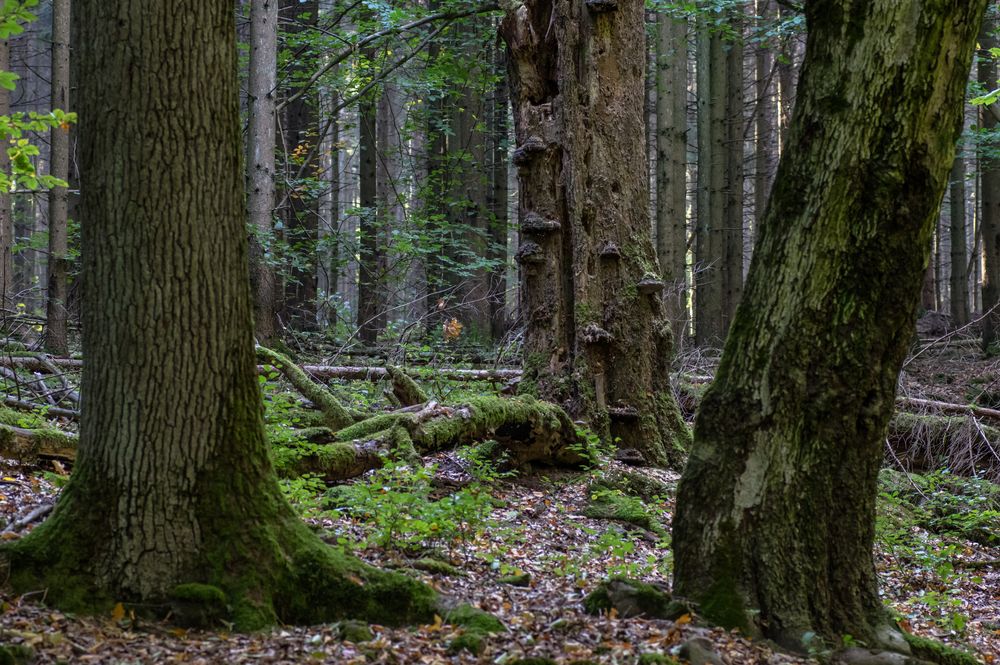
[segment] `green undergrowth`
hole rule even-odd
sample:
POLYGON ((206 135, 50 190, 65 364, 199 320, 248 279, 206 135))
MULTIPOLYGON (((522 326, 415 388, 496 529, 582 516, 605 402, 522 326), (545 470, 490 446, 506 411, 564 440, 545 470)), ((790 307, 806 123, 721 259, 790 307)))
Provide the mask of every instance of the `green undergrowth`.
POLYGON ((974 568, 964 569, 959 563, 970 542, 993 547, 1000 545, 1000 487, 981 479, 959 477, 944 471, 923 475, 907 474, 887 469, 880 472, 876 540, 882 551, 890 555, 900 577, 905 580, 919 580, 902 589, 904 601, 896 610, 899 619, 931 619, 938 628, 960 638, 964 635, 968 624, 961 587, 963 583, 977 585, 983 581, 974 568))

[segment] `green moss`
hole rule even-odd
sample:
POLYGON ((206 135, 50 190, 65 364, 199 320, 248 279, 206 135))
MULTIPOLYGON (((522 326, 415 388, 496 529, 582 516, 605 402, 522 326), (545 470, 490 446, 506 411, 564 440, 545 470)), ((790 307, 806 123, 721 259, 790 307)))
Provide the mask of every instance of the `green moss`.
POLYGON ((360 643, 370 641, 374 638, 374 633, 368 624, 364 622, 353 620, 348 620, 341 622, 338 626, 338 634, 340 639, 356 643, 360 643))
POLYGON ((402 369, 389 365, 386 369, 393 386, 393 391, 396 397, 403 406, 409 406, 426 402, 430 399, 425 391, 408 375, 402 369))
POLYGON ((650 515, 642 501, 636 497, 628 496, 616 490, 612 490, 600 484, 595 483, 590 487, 591 503, 582 511, 585 516, 595 519, 602 519, 616 521, 634 525, 665 538, 669 535, 656 518, 650 515))
POLYGON ((471 631, 489 634, 506 632, 507 628, 498 618, 491 614, 467 604, 462 604, 445 613, 444 621, 449 624, 463 627, 471 631))
POLYGON ((0 424, 29 429, 36 429, 48 427, 48 423, 41 417, 34 413, 17 411, 13 409, 0 406, 0 424))
POLYGON ((325 417, 325 424, 333 430, 338 430, 354 423, 354 416, 337 401, 333 394, 307 376, 288 356, 268 348, 257 346, 257 356, 262 362, 270 364, 280 371, 302 394, 322 411, 325 417))
POLYGON ((954 648, 934 640, 909 634, 904 634, 904 638, 909 645, 914 657, 943 665, 977 665, 981 662, 971 653, 954 648))
POLYGON ((432 558, 422 558, 410 564, 412 568, 421 571, 444 576, 464 576, 464 572, 458 568, 446 562, 432 558))
POLYGON ((660 653, 647 652, 639 655, 638 665, 672 665, 680 663, 675 657, 660 653))
POLYGON ((583 604, 587 613, 595 615, 615 609, 621 617, 644 616, 650 618, 677 618, 671 612, 676 611, 676 607, 672 605, 670 596, 656 586, 634 579, 622 577, 614 577, 599 584, 597 588, 584 598, 583 604))
POLYGON ((486 641, 486 637, 481 633, 473 631, 467 631, 452 639, 448 646, 448 652, 454 654, 460 653, 462 651, 467 651, 476 656, 480 655, 485 651, 486 641))
POLYGON ((753 634, 743 599, 732 576, 723 576, 715 581, 709 589, 698 598, 698 607, 700 614, 715 624, 728 629, 738 628, 746 634, 753 634))
POLYGON ((530 573, 522 573, 520 574, 504 576, 498 579, 498 583, 519 587, 529 587, 531 583, 531 577, 530 573))
POLYGON ((18 645, 0 645, 0 665, 25 665, 35 660, 35 652, 29 645, 16 644, 18 645))
POLYGON ((229 618, 228 603, 225 593, 217 587, 211 585, 196 583, 187 583, 176 586, 171 594, 171 612, 174 622, 182 626, 189 627, 210 628, 229 618))

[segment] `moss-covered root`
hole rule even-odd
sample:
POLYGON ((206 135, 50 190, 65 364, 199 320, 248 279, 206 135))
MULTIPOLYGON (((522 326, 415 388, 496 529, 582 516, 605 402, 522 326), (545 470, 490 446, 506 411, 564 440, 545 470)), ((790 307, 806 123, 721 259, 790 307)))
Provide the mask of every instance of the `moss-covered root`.
POLYGON ((423 389, 408 375, 401 368, 390 366, 386 368, 388 377, 390 378, 394 395, 401 405, 405 407, 420 404, 427 402, 429 398, 423 389))
POLYGON ((904 639, 909 646, 913 656, 922 660, 943 665, 979 665, 980 661, 971 653, 947 646, 940 642, 930 639, 904 633, 904 639))
POLYGON ((683 602, 673 601, 667 592, 655 585, 624 577, 614 577, 599 584, 597 588, 585 597, 583 602, 585 610, 590 614, 597 615, 615 609, 620 617, 640 617, 673 620, 691 612, 690 608, 683 602))
POLYGON ((331 429, 336 431, 354 423, 355 419, 351 413, 337 401, 333 394, 311 379, 287 356, 266 347, 258 346, 256 350, 258 358, 262 363, 270 364, 282 374, 304 397, 312 402, 321 410, 324 415, 325 424, 331 429))

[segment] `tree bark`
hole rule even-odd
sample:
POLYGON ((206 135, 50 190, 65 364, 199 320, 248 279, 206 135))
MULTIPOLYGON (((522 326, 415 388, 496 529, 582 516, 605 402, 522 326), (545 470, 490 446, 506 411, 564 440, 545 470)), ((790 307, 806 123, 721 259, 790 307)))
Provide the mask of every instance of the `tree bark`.
POLYGON ((377 220, 377 182, 376 99, 371 94, 361 101, 359 109, 360 142, 358 151, 360 159, 359 175, 360 187, 359 233, 360 237, 357 323, 359 330, 358 339, 367 345, 374 345, 383 326, 384 304, 381 298, 379 266, 381 253, 377 220))
POLYGON ((521 266, 522 314, 526 322, 522 391, 559 403, 575 418, 586 419, 603 439, 620 438, 620 447, 637 449, 650 464, 676 464, 689 436, 669 387, 669 366, 674 341, 662 305, 662 286, 650 233, 646 156, 643 121, 644 13, 642 0, 623 0, 614 5, 576 0, 529 0, 507 14, 500 29, 508 45, 517 148, 513 158, 520 182, 520 247, 516 256, 521 266))
MULTIPOLYGON (((981 228, 985 268, 983 278, 983 346, 984 350, 995 344, 1000 333, 1000 258, 1000 164, 997 159, 986 151, 980 150, 978 157, 981 177, 981 228)), ((983 30, 979 37, 981 50, 978 62, 978 80, 988 90, 994 89, 999 81, 996 61, 989 51, 999 45, 993 33, 997 27, 995 18, 987 16, 983 30)), ((995 132, 998 124, 995 114, 996 107, 995 103, 993 108, 983 106, 980 110, 980 124, 985 132, 995 132)))
POLYGON ((250 270, 254 309, 255 332, 258 342, 265 345, 272 343, 277 333, 276 277, 272 266, 273 218, 275 203, 276 95, 277 81, 278 20, 279 0, 250 0, 250 44, 248 94, 249 117, 246 146, 247 190, 247 209, 251 231, 250 244, 250 270))
MULTIPOLYGON (((68 197, 67 186, 58 186, 51 189, 48 195, 48 213, 49 217, 45 346, 48 351, 57 355, 68 355, 68 229, 68 197)), ((51 103, 53 108, 69 111, 70 27, 70 0, 52 0, 51 103)), ((51 175, 64 181, 69 181, 69 127, 57 126, 50 131, 50 160, 49 171, 51 175)))
POLYGON ((739 309, 716 377, 697 416, 694 447, 680 484, 674 528, 676 594, 698 602, 702 614, 716 622, 773 638, 788 647, 803 648, 811 633, 832 639, 847 633, 869 645, 898 643, 879 597, 872 553, 877 475, 901 365, 910 343, 932 234, 962 123, 962 104, 973 45, 987 0, 961 3, 927 3, 914 0, 806 2, 808 42, 795 115, 750 272, 746 296, 739 309))
MULTIPOLYGON (((950 310, 953 326, 964 326, 969 320, 969 294, 967 268, 967 236, 965 206, 966 191, 965 182, 966 172, 964 159, 959 153, 954 160, 950 176, 950 217, 949 221, 950 237, 950 310)), ((963 147, 959 145, 959 152, 963 147)))
POLYGON ((142 0, 76 0, 72 19, 81 32, 79 107, 82 205, 88 224, 83 227, 85 399, 76 468, 51 517, 27 537, 1 550, 10 565, 10 584, 19 593, 47 588, 46 601, 76 611, 107 613, 116 602, 139 603, 137 611, 165 613, 176 600, 189 601, 199 589, 216 611, 245 631, 277 621, 318 623, 349 615, 386 624, 433 618, 434 593, 412 580, 372 569, 331 549, 297 519, 281 495, 266 448, 254 358, 241 163, 234 12, 231 5, 198 0, 152 3, 142 0))
POLYGON ((666 285, 667 316, 670 318, 675 339, 684 340, 688 322, 687 299, 687 193, 686 182, 687 160, 687 21, 674 18, 662 12, 657 19, 656 60, 656 246, 660 268, 666 285))
MULTIPOLYGON (((778 149, 778 97, 774 80, 776 64, 773 48, 768 43, 760 43, 756 46, 755 63, 755 92, 756 96, 755 133, 754 218, 754 240, 758 238, 776 168, 778 149)), ((755 0, 758 19, 758 29, 767 29, 778 18, 774 0, 755 0)))
MULTIPOLYGON (((0 310, 14 310, 14 262, 13 258, 14 228, 10 194, 4 190, 0 195, 0 310)), ((10 66, 10 43, 6 38, 0 41, 0 71, 8 71, 10 66)), ((10 91, 0 87, 0 115, 7 116, 10 112, 10 91)), ((10 159, 6 149, 0 151, 0 168, 4 173, 8 173, 10 168, 10 159)))

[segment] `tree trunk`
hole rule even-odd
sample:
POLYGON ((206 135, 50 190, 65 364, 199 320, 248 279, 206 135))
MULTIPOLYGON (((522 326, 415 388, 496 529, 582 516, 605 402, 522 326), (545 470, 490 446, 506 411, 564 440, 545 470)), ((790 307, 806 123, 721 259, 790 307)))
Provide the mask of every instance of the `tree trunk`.
MULTIPOLYGON (((12 249, 14 242, 14 227, 10 194, 5 191, 0 191, 0 311, 9 310, 14 310, 14 265, 12 249)), ((3 38, 0 42, 0 71, 8 71, 10 66, 10 42, 3 38)), ((4 88, 0 88, 0 116, 10 115, 10 91, 4 88)), ((10 167, 10 159, 6 150, 0 150, 0 171, 8 174, 10 167)))
POLYGON ((376 210, 377 203, 376 124, 376 99, 370 95, 361 101, 359 109, 359 121, 360 139, 358 152, 360 164, 359 168, 360 192, 359 229, 360 242, 357 322, 360 341, 371 346, 375 344, 382 328, 383 304, 381 298, 379 266, 382 249, 379 245, 379 235, 376 210))
MULTIPOLYGON (((68 239, 67 186, 52 187, 48 194, 49 212, 45 346, 48 351, 56 355, 68 355, 68 239)), ((51 87, 50 100, 53 108, 69 111, 69 84, 70 0, 54 0, 52 6, 51 87)), ((50 153, 49 174, 66 182, 69 176, 69 128, 60 126, 50 130, 50 153)))
POLYGON ((686 274, 687 268, 687 191, 686 187, 687 145, 687 21, 673 18, 666 13, 660 13, 657 20, 656 61, 656 226, 657 254, 666 289, 667 314, 671 321, 675 339, 684 339, 688 322, 686 274))
MULTIPOLYGON (((297 329, 315 330, 317 319, 316 311, 317 289, 315 264, 318 233, 318 199, 303 185, 303 180, 313 179, 318 169, 315 147, 319 132, 316 94, 312 92, 293 98, 300 91, 294 86, 285 91, 286 98, 281 105, 284 147, 284 182, 278 208, 284 220, 283 233, 288 249, 281 308, 284 320, 293 323, 297 329)), ((281 9, 287 19, 282 32, 286 39, 301 39, 315 29, 317 18, 317 0, 283 0, 281 9)), ((303 74, 304 66, 293 60, 292 76, 303 74)))
MULTIPOLYGON (((778 107, 778 97, 774 83, 775 65, 774 50, 766 43, 761 43, 756 46, 755 63, 755 92, 756 96, 755 129, 754 224, 754 240, 758 239, 767 201, 773 180, 777 159, 778 135, 777 131, 778 107)), ((776 19, 775 4, 773 0, 755 0, 758 19, 758 30, 768 29, 776 19)))
POLYGON ((491 107, 491 162, 487 206, 490 222, 490 235, 489 257, 497 263, 490 271, 489 282, 489 301, 491 336, 493 340, 501 340, 507 330, 507 292, 506 285, 508 252, 509 196, 509 159, 507 150, 509 131, 509 94, 506 72, 506 59, 504 49, 498 46, 494 54, 494 72, 496 76, 491 107))
POLYGON ((696 601, 705 616, 721 624, 763 634, 787 646, 804 648, 811 633, 832 639, 847 634, 870 645, 894 641, 877 587, 873 556, 876 481, 900 368, 913 335, 916 311, 931 238, 962 123, 962 104, 973 45, 986 2, 928 3, 911 0, 807 2, 808 41, 796 112, 751 268, 745 300, 740 306, 715 380, 698 413, 694 447, 680 484, 674 528, 676 594, 696 601))
POLYGON ((723 305, 721 330, 723 340, 728 332, 743 293, 744 211, 743 201, 744 173, 744 105, 743 82, 744 63, 743 30, 744 8, 738 4, 730 10, 731 26, 736 34, 726 50, 725 59, 725 187, 724 220, 721 232, 723 253, 722 271, 723 305))
POLYGON ((261 401, 255 370, 241 166, 234 12, 231 5, 198 0, 152 3, 142 0, 76 0, 73 25, 82 31, 79 99, 83 208, 88 224, 83 227, 85 400, 76 468, 51 517, 27 537, 2 550, 10 564, 10 583, 18 593, 47 588, 46 600, 71 610, 105 613, 118 601, 139 603, 137 611, 164 613, 178 604, 195 602, 245 630, 280 621, 318 623, 350 615, 385 624, 433 618, 434 593, 415 581, 374 570, 329 548, 299 520, 281 496, 265 446, 261 401), (178 48, 179 38, 198 48, 178 48))
POLYGON ((652 464, 677 463, 688 435, 669 387, 669 364, 674 340, 663 310, 662 288, 650 234, 643 121, 644 13, 642 0, 622 0, 615 5, 577 0, 530 0, 506 15, 500 29, 508 45, 517 148, 513 157, 520 181, 520 247, 516 257, 521 265, 522 313, 527 325, 524 341, 524 376, 520 390, 560 403, 576 418, 585 418, 600 436, 621 438, 620 447, 637 449, 652 464))
MULTIPOLYGON (((966 194, 965 181, 966 174, 964 158, 959 153, 953 163, 950 178, 950 217, 949 222, 951 255, 950 272, 950 310, 953 326, 963 326, 969 322, 969 294, 967 268, 967 251, 965 201, 966 194)), ((957 150, 961 151, 962 146, 960 144, 957 150)))
POLYGON ((275 205, 276 92, 277 80, 278 18, 279 0, 250 0, 250 42, 248 96, 249 115, 246 148, 247 188, 247 209, 251 231, 250 244, 250 271, 254 307, 255 335, 261 344, 271 344, 277 333, 276 279, 272 264, 271 246, 274 232, 272 219, 275 205))
MULTIPOLYGON (((983 346, 984 350, 995 344, 1000 333, 1000 258, 1000 163, 990 152, 981 149, 978 156, 981 179, 981 228, 985 268, 983 278, 983 346)), ((989 51, 999 45, 993 32, 996 28, 996 20, 988 16, 979 39, 981 49, 978 65, 978 80, 988 90, 995 89, 998 79, 998 73, 996 61, 989 51)), ((980 111, 980 123, 985 132, 995 132, 998 125, 997 116, 1000 106, 994 103, 991 107, 983 106, 980 111)))

